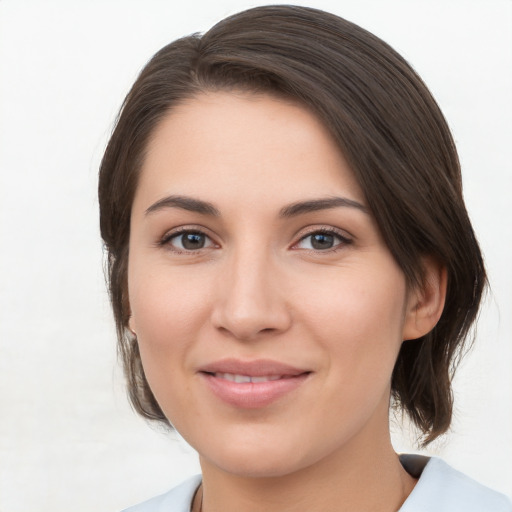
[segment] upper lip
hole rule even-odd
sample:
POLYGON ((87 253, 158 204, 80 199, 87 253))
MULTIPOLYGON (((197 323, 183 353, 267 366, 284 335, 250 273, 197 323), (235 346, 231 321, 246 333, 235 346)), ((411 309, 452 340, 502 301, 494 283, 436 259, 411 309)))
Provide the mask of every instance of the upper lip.
POLYGON ((205 373, 224 373, 254 377, 273 376, 295 376, 310 372, 310 370, 298 368, 287 364, 272 360, 264 359, 251 360, 247 361, 235 359, 224 359, 212 362, 200 367, 199 371, 205 373))

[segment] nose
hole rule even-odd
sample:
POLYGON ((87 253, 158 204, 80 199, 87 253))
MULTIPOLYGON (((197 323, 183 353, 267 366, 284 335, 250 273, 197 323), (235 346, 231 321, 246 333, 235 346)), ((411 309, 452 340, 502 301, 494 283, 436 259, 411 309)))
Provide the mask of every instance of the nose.
POLYGON ((228 260, 217 285, 217 289, 215 293, 215 304, 212 314, 212 322, 215 328, 240 340, 254 340, 264 336, 285 332, 291 326, 291 314, 280 272, 277 265, 268 254, 246 251, 243 253, 233 254, 228 260))

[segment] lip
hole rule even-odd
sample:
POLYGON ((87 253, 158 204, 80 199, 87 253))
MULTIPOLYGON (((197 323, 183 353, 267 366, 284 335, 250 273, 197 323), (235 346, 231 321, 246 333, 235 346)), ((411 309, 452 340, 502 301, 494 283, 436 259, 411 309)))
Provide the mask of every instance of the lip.
POLYGON ((224 402, 235 407, 245 409, 256 409, 268 406, 295 390, 305 382, 311 374, 311 370, 299 368, 276 361, 263 359, 248 361, 244 361, 233 359, 226 359, 214 362, 201 367, 198 372, 199 375, 213 394, 224 402), (252 382, 237 382, 226 379, 223 374, 240 375, 259 378, 268 377, 273 380, 252 382))

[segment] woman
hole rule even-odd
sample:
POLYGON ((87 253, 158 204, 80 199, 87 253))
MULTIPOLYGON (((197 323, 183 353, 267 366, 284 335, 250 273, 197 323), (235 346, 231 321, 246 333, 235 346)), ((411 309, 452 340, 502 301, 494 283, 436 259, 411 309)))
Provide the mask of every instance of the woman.
POLYGON ((441 460, 396 455, 389 439, 389 402, 409 414, 427 444, 449 429, 452 413, 451 370, 475 318, 486 281, 481 255, 463 203, 458 157, 445 120, 424 84, 400 56, 375 36, 334 15, 303 7, 273 6, 249 10, 222 21, 203 36, 189 36, 164 47, 146 66, 128 95, 101 165, 99 189, 102 235, 108 251, 110 291, 132 404, 142 416, 174 426, 199 453, 203 475, 130 511, 389 510, 512 510, 509 500, 454 471, 441 460))

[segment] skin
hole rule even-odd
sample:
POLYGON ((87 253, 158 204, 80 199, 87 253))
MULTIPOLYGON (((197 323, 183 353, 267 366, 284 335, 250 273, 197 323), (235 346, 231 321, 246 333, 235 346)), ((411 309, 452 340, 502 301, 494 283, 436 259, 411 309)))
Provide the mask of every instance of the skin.
POLYGON ((392 511, 398 509, 416 482, 403 469, 390 443, 388 416, 391 374, 402 340, 419 338, 434 326, 442 310, 444 291, 443 271, 426 261, 427 275, 423 289, 408 290, 404 276, 383 241, 373 218, 365 207, 365 197, 334 140, 316 117, 300 105, 263 95, 217 92, 200 95, 174 108, 157 127, 149 143, 132 209, 128 281, 131 312, 130 327, 136 332, 147 379, 163 411, 183 437, 198 451, 203 472, 203 511, 392 511), (246 361, 264 358, 285 363, 311 372, 301 385, 268 405, 251 409, 233 406, 215 396, 198 371, 202 365, 228 357, 246 361), (283 209, 300 202, 336 197, 348 199, 348 204, 283 216, 283 209), (171 195, 209 202, 218 213, 194 211, 164 200, 171 195), (196 233, 202 249, 185 249, 182 229, 196 233), (313 246, 312 234, 328 230, 324 246, 313 246))

